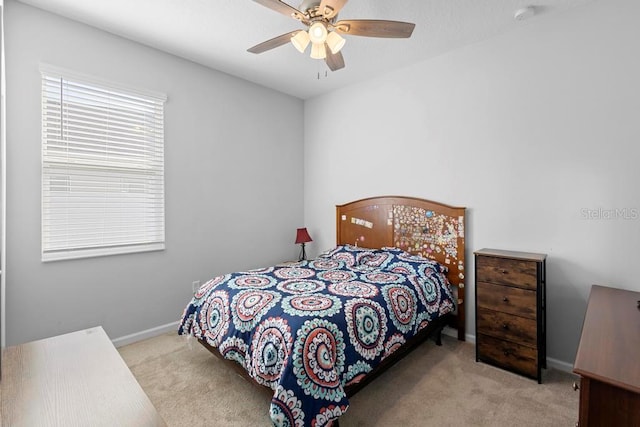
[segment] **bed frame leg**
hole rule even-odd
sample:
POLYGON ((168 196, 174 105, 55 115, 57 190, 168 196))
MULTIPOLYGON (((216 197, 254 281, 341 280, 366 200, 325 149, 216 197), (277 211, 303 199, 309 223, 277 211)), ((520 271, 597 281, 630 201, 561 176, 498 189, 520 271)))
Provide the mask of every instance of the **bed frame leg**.
POLYGON ((434 338, 437 346, 442 346, 442 329, 444 328, 439 328, 436 333, 434 338))

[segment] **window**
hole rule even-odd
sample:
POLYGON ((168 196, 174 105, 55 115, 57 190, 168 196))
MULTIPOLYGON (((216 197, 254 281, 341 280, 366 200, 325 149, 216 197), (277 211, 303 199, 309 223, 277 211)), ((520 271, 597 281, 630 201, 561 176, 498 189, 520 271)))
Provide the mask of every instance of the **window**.
POLYGON ((77 78, 69 73, 42 67, 42 260, 45 261, 147 251, 164 249, 164 103, 166 99, 163 95, 152 95, 99 83, 83 77, 77 78))

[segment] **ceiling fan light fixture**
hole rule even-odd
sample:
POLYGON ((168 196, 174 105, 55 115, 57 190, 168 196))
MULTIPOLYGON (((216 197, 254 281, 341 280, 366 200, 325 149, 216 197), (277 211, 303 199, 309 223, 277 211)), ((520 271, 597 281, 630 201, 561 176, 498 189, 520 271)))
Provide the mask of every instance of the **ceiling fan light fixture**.
POLYGON ((327 38, 328 33, 326 25, 322 22, 318 21, 320 22, 316 22, 309 27, 309 36, 312 43, 317 44, 324 44, 327 38))
POLYGON ((310 57, 314 59, 325 59, 326 57, 326 51, 325 44, 323 43, 312 43, 312 45, 310 57))
POLYGON ((347 41, 336 32, 330 32, 327 37, 326 42, 332 53, 335 54, 339 52, 342 49, 346 42, 347 41))
POLYGON ((305 51, 310 42, 309 34, 305 31, 299 31, 295 36, 291 38, 291 42, 296 49, 301 53, 305 51))

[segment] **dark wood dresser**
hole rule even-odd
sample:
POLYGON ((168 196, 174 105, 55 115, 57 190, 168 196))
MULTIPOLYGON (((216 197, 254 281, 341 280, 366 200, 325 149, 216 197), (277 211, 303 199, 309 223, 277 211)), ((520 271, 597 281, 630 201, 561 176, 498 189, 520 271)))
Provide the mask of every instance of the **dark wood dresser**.
POLYGON ((535 379, 541 383, 541 368, 546 368, 546 255, 542 254, 489 249, 483 249, 475 252, 476 316, 476 361, 482 361, 535 379))
POLYGON ((640 292, 636 292, 594 285, 591 290, 573 371, 580 376, 579 426, 640 426, 640 292))

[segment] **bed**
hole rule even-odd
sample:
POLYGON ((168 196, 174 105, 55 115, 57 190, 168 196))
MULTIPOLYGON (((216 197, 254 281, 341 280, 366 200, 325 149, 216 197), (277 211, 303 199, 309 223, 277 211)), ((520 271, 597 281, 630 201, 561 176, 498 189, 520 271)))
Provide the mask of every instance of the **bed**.
POLYGON ((465 268, 464 227, 465 209, 416 198, 386 196, 360 200, 336 206, 336 247, 314 259, 242 272, 231 273, 211 279, 200 288, 186 307, 178 333, 193 336, 215 355, 228 361, 244 376, 267 390, 271 397, 269 416, 275 426, 337 426, 339 417, 348 409, 348 399, 427 338, 432 337, 440 344, 440 335, 445 325, 457 329, 458 339, 464 340, 464 274, 465 268))

